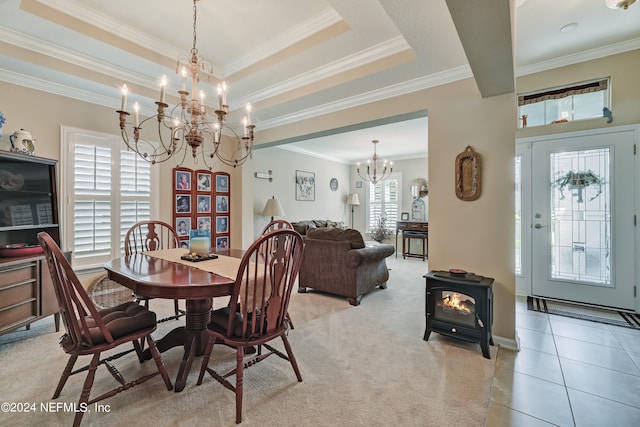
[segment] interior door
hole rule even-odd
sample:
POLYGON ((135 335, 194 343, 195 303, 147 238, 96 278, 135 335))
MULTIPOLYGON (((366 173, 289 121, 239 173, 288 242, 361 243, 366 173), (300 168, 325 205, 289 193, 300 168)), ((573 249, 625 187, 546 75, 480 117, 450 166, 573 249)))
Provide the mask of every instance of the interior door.
POLYGON ((629 130, 605 133, 577 135, 537 141, 532 146, 532 184, 531 221, 532 256, 531 267, 532 291, 534 295, 634 310, 635 214, 634 210, 636 193, 635 186, 634 131, 629 130))

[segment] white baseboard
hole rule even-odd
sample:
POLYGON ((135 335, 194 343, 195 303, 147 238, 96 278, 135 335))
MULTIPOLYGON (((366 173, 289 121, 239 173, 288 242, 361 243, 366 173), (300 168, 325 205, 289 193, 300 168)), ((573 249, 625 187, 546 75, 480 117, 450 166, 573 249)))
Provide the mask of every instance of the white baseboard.
POLYGON ((520 341, 516 330, 514 339, 493 335, 493 339, 494 345, 497 345, 513 351, 520 351, 520 341))

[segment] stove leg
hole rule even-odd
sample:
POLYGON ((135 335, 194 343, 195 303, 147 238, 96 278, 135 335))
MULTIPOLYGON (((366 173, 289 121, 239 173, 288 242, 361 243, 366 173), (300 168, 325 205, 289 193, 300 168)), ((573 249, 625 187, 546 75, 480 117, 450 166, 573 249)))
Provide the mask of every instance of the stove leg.
POLYGON ((480 341, 480 343, 482 351, 483 356, 488 359, 491 359, 490 355, 489 346, 489 338, 488 334, 485 336, 481 336, 480 341))

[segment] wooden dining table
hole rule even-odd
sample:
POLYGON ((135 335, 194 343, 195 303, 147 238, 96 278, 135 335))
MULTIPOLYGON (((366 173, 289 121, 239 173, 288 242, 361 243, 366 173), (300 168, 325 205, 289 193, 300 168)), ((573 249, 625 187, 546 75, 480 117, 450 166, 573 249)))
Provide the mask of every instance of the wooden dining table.
MULTIPOLYGON (((230 296, 235 282, 234 263, 236 272, 243 254, 242 250, 228 249, 218 252, 220 263, 215 260, 196 262, 179 260, 180 255, 186 253, 183 248, 134 254, 113 260, 104 265, 110 279, 130 289, 136 294, 151 298, 175 299, 186 300, 185 324, 177 327, 157 341, 158 351, 163 352, 177 346, 184 346, 184 353, 175 382, 174 389, 177 393, 184 389, 195 356, 203 354, 207 341, 206 327, 210 320, 213 298, 230 296), (217 273, 218 265, 222 273, 217 273)), ((148 348, 144 353, 145 360, 152 358, 148 348)))

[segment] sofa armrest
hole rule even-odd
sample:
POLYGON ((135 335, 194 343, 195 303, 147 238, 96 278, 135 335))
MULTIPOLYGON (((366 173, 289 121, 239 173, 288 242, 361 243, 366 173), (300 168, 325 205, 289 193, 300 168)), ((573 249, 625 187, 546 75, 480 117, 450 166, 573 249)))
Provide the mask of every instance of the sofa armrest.
POLYGON ((377 262, 392 255, 395 251, 394 245, 388 244, 381 244, 374 246, 368 246, 364 248, 356 249, 352 249, 348 251, 348 267, 356 267, 366 263, 377 262))

